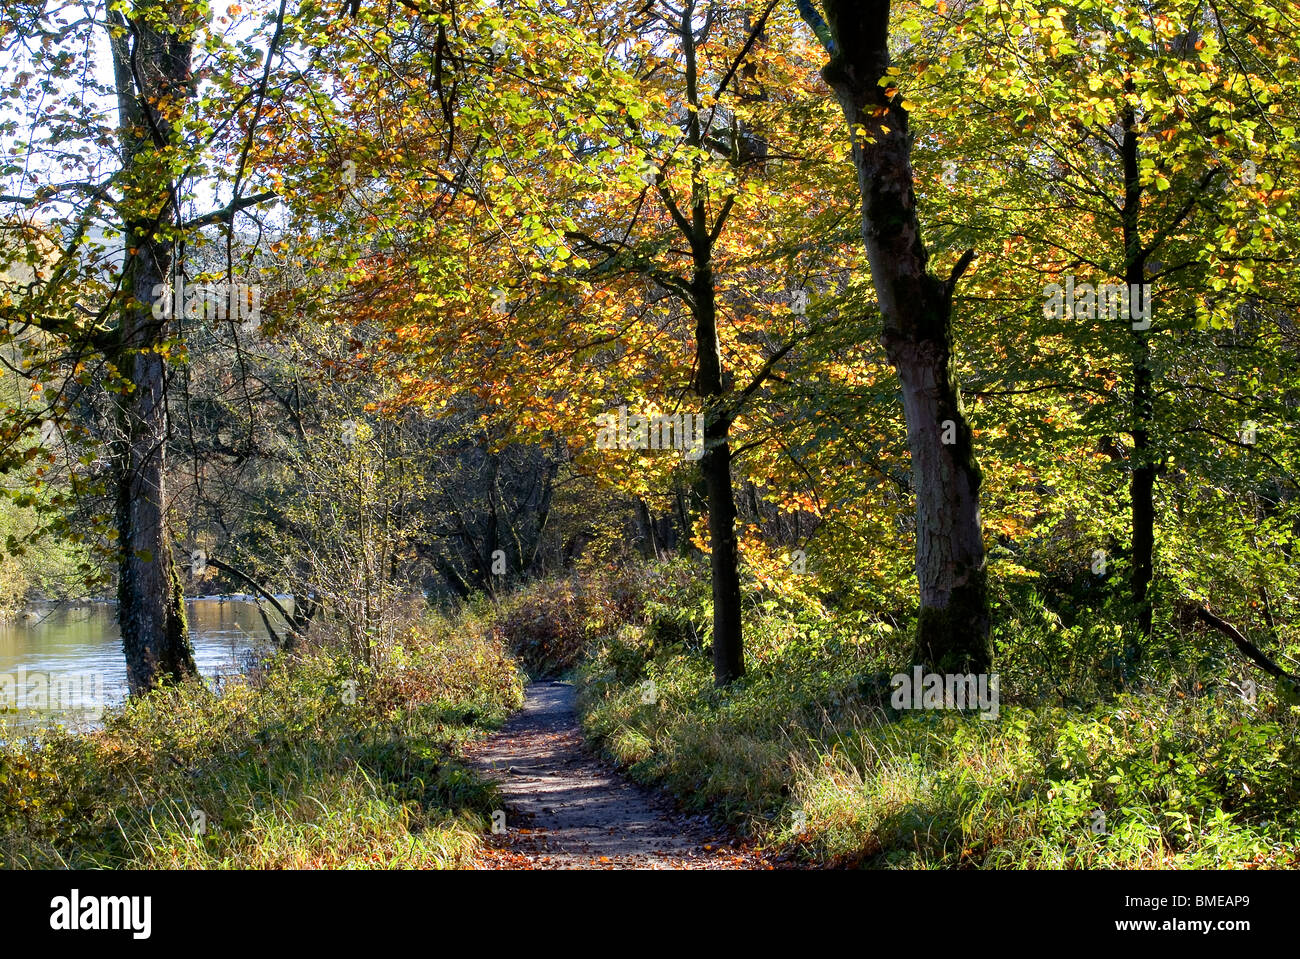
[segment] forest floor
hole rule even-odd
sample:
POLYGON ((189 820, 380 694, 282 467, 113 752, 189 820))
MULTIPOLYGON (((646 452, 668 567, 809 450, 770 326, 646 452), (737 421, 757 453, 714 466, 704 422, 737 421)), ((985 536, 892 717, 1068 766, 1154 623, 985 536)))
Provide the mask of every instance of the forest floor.
POLYGON ((637 786, 587 749, 577 719, 573 684, 543 680, 528 686, 526 703, 499 732, 467 748, 467 760, 480 774, 496 783, 505 802, 505 831, 488 836, 476 866, 481 869, 764 869, 776 866, 710 822, 707 816, 686 816, 675 810, 668 796, 637 786))

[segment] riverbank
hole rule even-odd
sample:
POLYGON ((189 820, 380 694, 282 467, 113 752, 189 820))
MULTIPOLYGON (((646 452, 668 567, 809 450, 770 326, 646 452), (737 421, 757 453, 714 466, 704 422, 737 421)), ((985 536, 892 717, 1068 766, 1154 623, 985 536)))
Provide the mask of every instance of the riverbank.
POLYGON ((86 735, 44 730, 35 739, 0 747, 0 865, 10 868, 444 868, 469 863, 493 809, 492 791, 454 759, 459 744, 497 725, 522 702, 522 679, 501 643, 471 615, 453 624, 433 616, 423 620, 374 667, 363 669, 326 650, 275 659, 216 696, 198 684, 156 692, 108 713, 102 730, 86 735))

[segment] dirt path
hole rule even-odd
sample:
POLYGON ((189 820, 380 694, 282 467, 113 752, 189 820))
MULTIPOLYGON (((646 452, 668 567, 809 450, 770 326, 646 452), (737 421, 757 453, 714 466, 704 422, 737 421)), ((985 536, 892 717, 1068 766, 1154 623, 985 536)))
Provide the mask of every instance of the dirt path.
POLYGON ((576 717, 574 686, 560 682, 538 682, 528 686, 526 704, 501 731, 469 749, 468 762, 482 774, 498 782, 505 801, 505 833, 491 836, 477 867, 489 869, 709 869, 770 868, 760 858, 722 838, 704 816, 688 817, 675 812, 665 798, 634 784, 586 750, 576 717))

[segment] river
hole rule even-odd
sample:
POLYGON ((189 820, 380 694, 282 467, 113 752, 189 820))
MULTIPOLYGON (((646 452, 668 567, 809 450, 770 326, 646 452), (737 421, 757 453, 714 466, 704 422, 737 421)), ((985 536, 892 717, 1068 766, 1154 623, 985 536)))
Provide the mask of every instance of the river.
MULTIPOLYGON (((119 704, 126 698, 127 680, 114 603, 97 603, 35 607, 0 625, 0 706, 10 709, 0 717, 0 725, 27 726, 52 720, 74 727, 92 726, 101 708, 119 704)), ((202 675, 210 681, 241 672, 250 654, 268 647, 267 635, 256 605, 245 598, 187 599, 187 610, 197 664, 202 675)))

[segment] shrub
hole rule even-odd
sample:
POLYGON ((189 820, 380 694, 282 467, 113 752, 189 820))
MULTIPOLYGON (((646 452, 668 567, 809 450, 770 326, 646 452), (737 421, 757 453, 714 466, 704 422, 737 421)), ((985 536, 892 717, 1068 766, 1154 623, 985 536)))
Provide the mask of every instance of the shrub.
POLYGON ((497 626, 509 648, 531 674, 537 676, 562 674, 574 669, 593 640, 617 631, 620 626, 633 622, 641 613, 642 596, 636 568, 616 573, 601 573, 588 576, 544 580, 531 584, 503 602, 495 617, 497 626))

